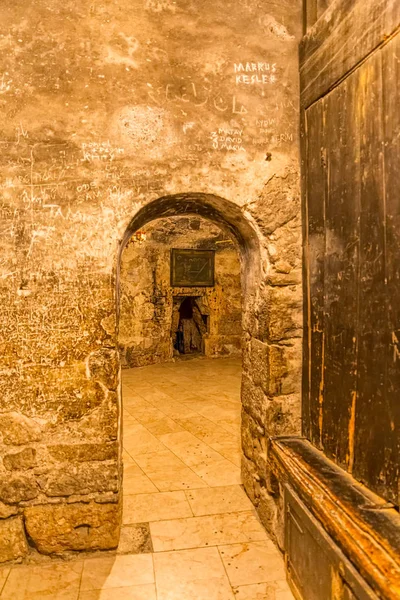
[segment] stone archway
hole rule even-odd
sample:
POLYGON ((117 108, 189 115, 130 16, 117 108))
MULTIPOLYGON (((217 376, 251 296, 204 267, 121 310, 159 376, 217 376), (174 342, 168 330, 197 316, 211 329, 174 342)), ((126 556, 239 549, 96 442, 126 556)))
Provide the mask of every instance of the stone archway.
POLYGON ((243 325, 243 372, 241 396, 242 404, 242 479, 246 491, 256 507, 265 526, 273 533, 281 529, 277 524, 278 512, 274 500, 269 493, 268 474, 267 441, 270 435, 299 435, 301 428, 300 392, 301 378, 301 320, 302 316, 301 297, 293 290, 269 284, 267 254, 263 246, 263 236, 254 220, 235 203, 215 195, 204 193, 185 193, 161 197, 143 206, 131 220, 120 243, 117 268, 117 329, 119 310, 119 283, 121 255, 131 236, 150 222, 161 218, 188 215, 195 215, 208 219, 230 234, 236 239, 241 258, 243 325))

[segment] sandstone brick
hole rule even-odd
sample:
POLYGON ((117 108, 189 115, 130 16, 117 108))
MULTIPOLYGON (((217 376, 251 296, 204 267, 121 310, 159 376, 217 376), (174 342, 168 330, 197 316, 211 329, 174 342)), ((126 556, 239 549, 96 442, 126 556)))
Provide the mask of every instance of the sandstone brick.
POLYGON ((301 393, 275 397, 268 402, 267 407, 265 424, 268 436, 291 435, 301 435, 301 393))
POLYGON ((102 348, 95 351, 90 354, 87 360, 90 377, 97 381, 101 382, 105 387, 111 390, 115 390, 118 386, 119 374, 119 358, 118 353, 116 350, 108 348, 102 348))
POLYGON ((302 343, 301 339, 293 339, 290 345, 269 345, 269 376, 268 385, 265 390, 270 396, 279 395, 285 395, 299 392, 301 388, 302 352, 302 343))
POLYGON ((147 523, 138 523, 132 525, 122 526, 118 548, 118 554, 128 554, 149 553, 153 551, 149 524, 147 523))
POLYGON ((0 502, 0 519, 7 519, 8 517, 16 515, 18 512, 18 508, 15 506, 7 505, 2 502, 0 502))
POLYGON ((257 509, 257 513, 262 523, 268 532, 272 537, 275 537, 277 530, 278 512, 276 500, 264 489, 261 489, 258 501, 257 509))
POLYGON ((24 448, 22 451, 14 453, 6 454, 3 459, 3 463, 5 468, 10 471, 15 470, 26 470, 32 468, 36 463, 36 450, 33 448, 24 448))
POLYGON ((242 483, 246 492, 246 493, 254 505, 255 503, 256 505, 257 499, 255 488, 255 476, 254 466, 252 462, 246 458, 247 457, 242 456, 241 467, 241 475, 242 483))
POLYGON ((0 415, 0 432, 2 435, 4 443, 10 445, 20 445, 30 443, 41 439, 41 427, 36 421, 22 414, 15 412, 8 412, 0 415))
POLYGON ((20 502, 34 499, 38 496, 39 492, 36 482, 32 475, 20 474, 11 475, 8 473, 2 475, 0 479, 0 500, 7 504, 16 504, 20 502))
POLYGON ((48 451, 52 457, 61 462, 71 461, 72 463, 77 462, 100 461, 115 459, 118 453, 118 448, 116 444, 59 444, 57 445, 48 446, 48 451))
POLYGON ((100 463, 83 463, 78 465, 68 464, 63 464, 59 467, 51 471, 43 487, 46 494, 51 497, 77 495, 84 495, 96 492, 114 492, 118 491, 118 470, 116 464, 109 465, 100 463))
POLYGON ((252 416, 262 424, 264 424, 266 407, 268 401, 262 389, 255 384, 252 379, 245 374, 242 378, 241 397, 242 401, 242 405, 246 412, 252 416))
POLYGON ((120 504, 99 504, 93 502, 86 504, 82 503, 50 505, 40 505, 27 508, 24 512, 26 529, 34 545, 40 552, 45 554, 60 553, 66 550, 105 550, 117 547, 120 533, 121 508, 120 504))
POLYGON ((29 552, 24 530, 22 517, 13 517, 5 520, 0 520, 0 563, 13 560, 24 557, 29 552))
POLYGON ((253 381, 256 385, 260 385, 264 389, 268 389, 269 373, 269 346, 266 344, 254 338, 252 338, 250 346, 250 354, 249 358, 250 362, 250 374, 253 381))
POLYGON ((258 318, 257 336, 262 341, 276 342, 301 336, 302 328, 302 291, 301 286, 268 286, 265 297, 257 310, 258 318))

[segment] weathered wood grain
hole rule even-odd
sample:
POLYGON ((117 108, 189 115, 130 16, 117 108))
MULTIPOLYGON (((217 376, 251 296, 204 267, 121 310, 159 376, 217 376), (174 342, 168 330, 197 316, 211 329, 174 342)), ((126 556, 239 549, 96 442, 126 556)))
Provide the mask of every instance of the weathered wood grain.
POLYGON ((309 333, 308 337, 309 353, 312 369, 310 373, 309 393, 311 398, 309 422, 311 440, 320 448, 322 440, 324 389, 324 323, 323 306, 324 284, 325 226, 325 200, 327 189, 326 155, 324 137, 324 131, 321 125, 324 119, 324 108, 323 104, 318 104, 306 113, 307 121, 308 148, 307 161, 307 202, 308 224, 308 244, 307 251, 309 264, 308 281, 308 296, 309 308, 308 323, 309 333))
POLYGON ((387 359, 387 382, 385 403, 388 417, 388 427, 387 438, 390 443, 390 455, 386 456, 385 482, 393 491, 392 496, 395 503, 399 504, 397 489, 399 479, 400 463, 400 403, 399 399, 400 381, 400 196, 399 192, 400 172, 400 34, 382 50, 383 84, 383 123, 386 235, 386 276, 387 298, 387 337, 385 341, 387 359))
POLYGON ((300 45, 300 63, 301 103, 303 107, 308 107, 327 92, 371 53, 400 27, 400 1, 392 0, 341 0, 332 3, 319 20, 303 39, 300 45))
POLYGON ((303 275, 303 342, 302 365, 302 432, 304 436, 310 437, 311 433, 310 408, 311 408, 310 387, 311 373, 310 375, 311 362, 310 358, 311 338, 310 314, 311 309, 310 286, 309 255, 308 199, 307 200, 308 176, 308 166, 307 161, 308 151, 307 146, 308 140, 307 121, 305 111, 301 111, 300 124, 301 168, 301 191, 303 200, 302 205, 302 225, 303 247, 302 261, 303 275))
POLYGON ((382 76, 381 53, 377 52, 362 67, 359 72, 360 86, 358 98, 360 114, 361 211, 360 218, 360 311, 358 373, 358 396, 356 412, 354 475, 375 490, 393 499, 393 490, 385 484, 385 466, 390 458, 390 425, 385 398, 386 389, 386 366, 385 337, 387 333, 387 300, 385 280, 386 247, 384 193, 382 108, 382 76))
POLYGON ((400 516, 395 509, 387 507, 383 499, 369 492, 341 469, 337 467, 316 450, 305 440, 297 438, 282 438, 272 440, 269 451, 270 463, 273 471, 280 481, 289 483, 316 519, 320 521, 325 529, 381 599, 396 600, 400 597, 400 516))
POLYGON ((358 89, 358 77, 350 77, 324 99, 328 118, 326 124, 328 179, 328 192, 326 200, 326 244, 324 278, 325 375, 324 428, 322 434, 323 446, 327 455, 333 458, 342 466, 348 468, 354 454, 348 448, 353 445, 354 411, 356 400, 358 292, 359 230, 360 195, 359 174, 359 121, 356 105, 358 89))

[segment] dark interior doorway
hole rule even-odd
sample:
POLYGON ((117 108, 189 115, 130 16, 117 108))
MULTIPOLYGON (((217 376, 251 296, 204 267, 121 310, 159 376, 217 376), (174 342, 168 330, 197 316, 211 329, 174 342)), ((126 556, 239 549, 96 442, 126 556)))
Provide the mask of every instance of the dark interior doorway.
POLYGON ((208 331, 208 317, 207 310, 203 305, 200 298, 188 296, 184 297, 174 297, 172 321, 172 331, 171 331, 174 347, 175 356, 195 354, 204 354, 204 337, 208 331))

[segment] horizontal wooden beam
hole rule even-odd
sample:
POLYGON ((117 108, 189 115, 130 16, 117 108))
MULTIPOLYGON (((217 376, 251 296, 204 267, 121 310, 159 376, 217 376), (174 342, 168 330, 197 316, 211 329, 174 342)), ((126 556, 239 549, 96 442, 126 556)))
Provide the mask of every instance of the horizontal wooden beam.
POLYGON ((400 28, 400 0, 336 0, 329 7, 302 40, 299 51, 300 57, 300 70, 301 104, 303 108, 308 108, 311 104, 324 95, 371 53, 381 45, 400 28))
POLYGON ((361 574, 378 596, 387 600, 398 600, 400 596, 400 514, 381 498, 368 490, 313 447, 307 440, 300 438, 276 438, 271 440, 268 455, 272 471, 281 483, 289 483, 310 511, 361 574))

